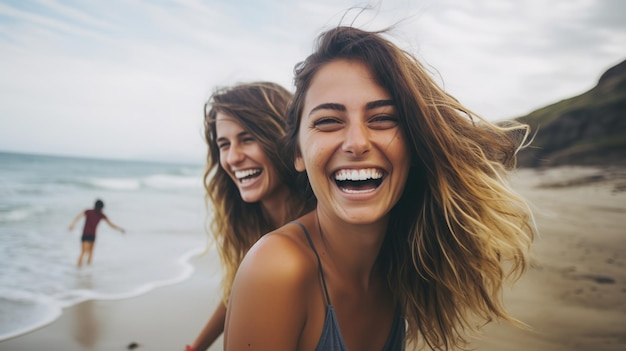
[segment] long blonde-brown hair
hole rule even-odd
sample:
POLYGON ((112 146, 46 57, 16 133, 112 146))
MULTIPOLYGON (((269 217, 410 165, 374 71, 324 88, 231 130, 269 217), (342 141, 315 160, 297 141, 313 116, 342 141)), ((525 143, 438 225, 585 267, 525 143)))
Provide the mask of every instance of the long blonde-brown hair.
POLYGON ((477 325, 497 318, 516 322, 505 310, 501 297, 503 285, 507 278, 516 279, 526 270, 528 250, 534 236, 532 215, 525 201, 512 190, 506 178, 507 172, 515 166, 515 154, 525 143, 529 131, 527 125, 511 124, 498 126, 476 116, 438 86, 415 57, 383 37, 384 32, 369 32, 350 27, 337 27, 321 34, 316 51, 295 67, 296 92, 288 116, 287 150, 293 159, 297 150, 298 131, 306 95, 312 80, 320 68, 333 60, 344 59, 359 61, 368 66, 378 83, 389 92, 395 104, 405 138, 411 153, 412 164, 402 197, 391 211, 388 229, 378 260, 388 274, 388 284, 403 308, 408 325, 407 338, 412 345, 424 343, 434 349, 447 349, 467 346, 467 333, 478 330, 477 325))
POLYGON ((240 124, 259 144, 276 169, 282 181, 290 190, 287 219, 293 219, 305 211, 304 201, 294 182, 295 172, 292 162, 286 162, 279 143, 285 134, 285 119, 286 111, 292 95, 289 91, 277 84, 269 82, 254 82, 216 89, 205 106, 205 138, 208 145, 207 163, 204 175, 204 182, 207 202, 210 202, 213 213, 210 223, 210 231, 217 245, 224 270, 223 289, 225 302, 229 294, 239 264, 250 247, 264 234, 277 228, 272 223, 260 202, 247 203, 242 200, 237 187, 228 174, 220 165, 219 149, 216 142, 215 120, 219 112, 237 120, 240 124))

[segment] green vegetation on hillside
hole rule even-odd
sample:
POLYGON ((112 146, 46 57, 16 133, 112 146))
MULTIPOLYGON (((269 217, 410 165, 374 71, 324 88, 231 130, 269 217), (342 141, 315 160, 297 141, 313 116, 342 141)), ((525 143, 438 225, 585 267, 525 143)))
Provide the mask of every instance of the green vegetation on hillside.
POLYGON ((536 134, 531 147, 520 152, 518 165, 527 167, 550 166, 569 164, 591 165, 626 164, 626 60, 606 72, 594 88, 578 96, 563 100, 532 112, 526 116, 520 117, 518 121, 529 124, 536 134))

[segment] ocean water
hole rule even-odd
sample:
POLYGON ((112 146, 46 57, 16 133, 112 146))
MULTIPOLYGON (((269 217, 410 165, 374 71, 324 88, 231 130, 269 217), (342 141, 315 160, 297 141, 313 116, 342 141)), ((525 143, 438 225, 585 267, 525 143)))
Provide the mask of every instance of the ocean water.
POLYGON ((191 275, 193 268, 187 261, 203 251, 208 243, 205 229, 206 213, 202 183, 202 165, 192 165, 87 159, 6 153, 0 153, 0 341, 38 328, 58 318, 64 308, 89 299, 120 299, 140 295, 157 287, 182 281, 191 275), (78 213, 92 207, 98 198, 105 202, 104 212, 112 222, 124 228, 126 235, 112 229, 103 221, 99 223, 92 265, 77 269, 76 262, 79 254, 83 220, 79 221, 72 232, 67 227, 78 213))

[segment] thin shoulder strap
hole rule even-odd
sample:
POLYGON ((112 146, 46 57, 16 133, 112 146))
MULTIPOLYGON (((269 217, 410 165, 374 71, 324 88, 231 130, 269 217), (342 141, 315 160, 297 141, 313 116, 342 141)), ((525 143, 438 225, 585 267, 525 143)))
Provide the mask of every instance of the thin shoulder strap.
POLYGON ((305 226, 301 223, 297 221, 292 221, 292 223, 299 225, 302 229, 306 237, 308 242, 317 258, 319 270, 325 294, 327 300, 329 305, 331 305, 331 303, 324 275, 320 257, 315 247, 308 231, 305 226))

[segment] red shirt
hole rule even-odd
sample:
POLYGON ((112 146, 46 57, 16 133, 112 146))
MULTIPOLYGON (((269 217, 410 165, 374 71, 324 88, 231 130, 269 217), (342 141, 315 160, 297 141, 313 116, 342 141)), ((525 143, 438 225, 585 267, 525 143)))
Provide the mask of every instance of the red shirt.
POLYGON ((84 212, 86 217, 83 232, 84 235, 91 235, 96 236, 96 228, 101 219, 106 218, 106 215, 100 211, 97 211, 93 209, 89 209, 84 212))

